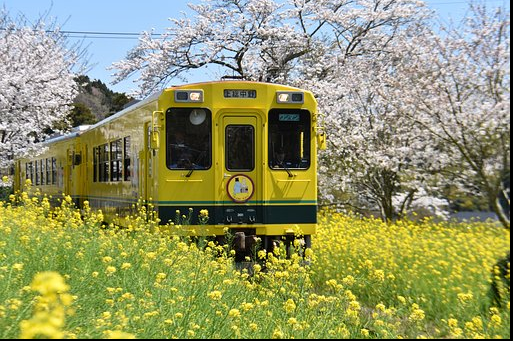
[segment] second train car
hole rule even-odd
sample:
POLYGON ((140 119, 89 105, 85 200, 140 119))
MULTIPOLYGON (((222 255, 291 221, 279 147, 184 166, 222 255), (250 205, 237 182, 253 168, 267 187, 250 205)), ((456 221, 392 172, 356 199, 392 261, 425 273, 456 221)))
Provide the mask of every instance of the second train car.
POLYGON ((239 81, 221 81, 171 87, 116 114, 92 126, 82 127, 70 134, 47 141, 44 153, 33 158, 17 160, 15 185, 19 190, 27 178, 44 193, 53 196, 70 195, 79 207, 87 200, 93 209, 101 209, 109 222, 129 214, 135 204, 141 199, 152 204, 161 223, 165 224, 175 219, 177 212, 187 215, 192 208, 194 218, 188 229, 191 235, 205 234, 205 226, 200 226, 197 217, 200 211, 208 209, 209 217, 206 234, 214 236, 224 236, 227 227, 236 237, 239 251, 245 253, 256 237, 261 238, 264 248, 269 249, 274 241, 301 231, 308 247, 316 230, 317 214, 317 150, 325 145, 325 135, 320 127, 317 103, 312 93, 301 89, 275 84, 239 81))

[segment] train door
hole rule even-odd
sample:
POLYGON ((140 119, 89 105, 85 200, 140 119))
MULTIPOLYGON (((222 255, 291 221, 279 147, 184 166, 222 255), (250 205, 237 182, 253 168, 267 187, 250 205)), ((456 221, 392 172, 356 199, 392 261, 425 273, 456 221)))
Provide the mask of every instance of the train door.
POLYGON ((143 185, 142 191, 145 200, 151 202, 157 199, 156 187, 157 189, 157 150, 153 149, 151 145, 152 132, 152 128, 150 123, 146 123, 145 126, 146 135, 145 142, 144 155, 142 159, 143 170, 142 173, 142 179, 143 185))
POLYGON ((220 117, 219 134, 224 151, 220 157, 223 180, 218 191, 222 194, 223 210, 222 215, 225 223, 236 229, 238 225, 251 225, 263 222, 262 206, 263 202, 262 151, 262 132, 259 116, 246 116, 231 114, 227 114, 220 117))
POLYGON ((65 180, 64 181, 64 194, 66 195, 70 195, 70 196, 74 195, 72 185, 73 187, 73 158, 74 150, 72 149, 68 149, 67 151, 66 164, 64 175, 65 180))
POLYGON ((86 186, 86 175, 85 171, 86 165, 84 161, 85 159, 84 154, 81 149, 81 145, 79 143, 73 147, 76 148, 71 148, 67 150, 67 158, 65 188, 65 194, 70 195, 73 199, 77 207, 81 207, 82 202, 84 199, 85 190, 86 186))

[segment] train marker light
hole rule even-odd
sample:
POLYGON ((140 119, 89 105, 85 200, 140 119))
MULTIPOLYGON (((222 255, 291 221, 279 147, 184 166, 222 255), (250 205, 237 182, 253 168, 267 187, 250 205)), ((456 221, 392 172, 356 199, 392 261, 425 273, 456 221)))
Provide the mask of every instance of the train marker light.
POLYGON ((190 122, 194 125, 197 126, 198 126, 204 123, 206 119, 207 115, 206 111, 202 109, 194 109, 191 113, 189 117, 190 122))
POLYGON ((304 102, 304 93, 302 92, 288 92, 278 91, 277 94, 277 102, 280 104, 303 104, 304 102))
POLYGON ((204 101, 204 95, 203 90, 183 90, 181 91, 176 91, 175 94, 175 102, 188 103, 203 103, 204 101))

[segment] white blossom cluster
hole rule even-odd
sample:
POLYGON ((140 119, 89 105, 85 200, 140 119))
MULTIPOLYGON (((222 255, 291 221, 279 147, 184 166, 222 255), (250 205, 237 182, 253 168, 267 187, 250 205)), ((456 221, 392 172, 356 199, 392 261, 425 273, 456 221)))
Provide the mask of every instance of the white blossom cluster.
POLYGON ((72 68, 77 62, 77 55, 72 51, 66 48, 58 29, 48 27, 41 21, 29 26, 24 21, 11 19, 8 14, 0 11, 0 170, 5 170, 12 166, 13 156, 21 156, 30 151, 40 149, 38 142, 45 140, 45 129, 54 127, 55 123, 63 122, 70 111, 70 105, 76 96, 77 90, 73 77, 72 68))

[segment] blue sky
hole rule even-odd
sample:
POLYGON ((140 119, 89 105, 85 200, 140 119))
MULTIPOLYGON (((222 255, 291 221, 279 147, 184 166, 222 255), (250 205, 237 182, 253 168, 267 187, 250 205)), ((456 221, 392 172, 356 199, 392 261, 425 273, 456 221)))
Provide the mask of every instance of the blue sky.
MULTIPOLYGON (((57 0, 0 0, 0 7, 4 7, 13 17, 21 13, 30 20, 36 19, 47 12, 61 24, 64 31, 83 32, 116 32, 137 33, 154 29, 156 33, 161 33, 169 24, 168 17, 177 18, 182 11, 188 11, 187 2, 199 2, 195 0, 147 0, 141 1, 111 0, 89 0, 85 1, 57 0)), ((89 55, 89 62, 92 66, 88 74, 93 79, 100 79, 115 91, 128 92, 136 87, 131 80, 115 85, 110 84, 112 71, 106 70, 112 63, 123 59, 126 54, 137 42, 136 38, 132 36, 114 39, 108 36, 101 37, 97 35, 83 40, 89 55)), ((447 21, 451 18, 458 20, 464 15, 468 7, 469 0, 426 0, 427 5, 437 11, 443 21, 447 21)), ((208 80, 218 76, 204 71, 192 75, 188 78, 190 82, 208 80)), ((483 0, 492 7, 506 5, 509 9, 509 0, 483 0)), ((82 40, 85 34, 74 34, 72 40, 82 40)))

